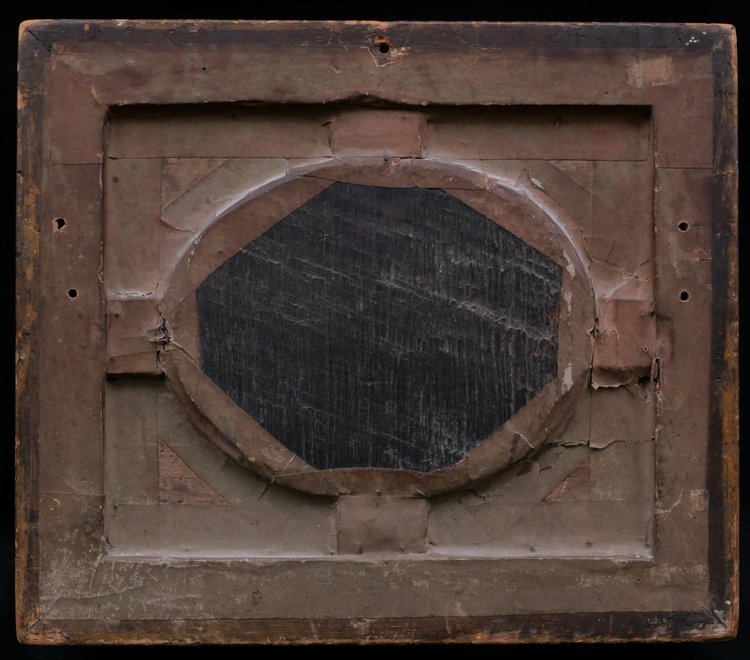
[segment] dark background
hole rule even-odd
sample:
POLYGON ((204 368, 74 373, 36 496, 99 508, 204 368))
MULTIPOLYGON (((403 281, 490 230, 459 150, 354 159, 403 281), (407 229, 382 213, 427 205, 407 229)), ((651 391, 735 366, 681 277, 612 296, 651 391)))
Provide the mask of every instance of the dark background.
MULTIPOLYGON (((742 77, 748 58, 742 46, 745 36, 737 2, 672 3, 651 1, 648 6, 622 0, 597 3, 591 6, 578 6, 574 3, 513 2, 458 0, 449 9, 386 1, 352 3, 345 7, 322 3, 310 4, 299 10, 279 2, 257 3, 222 2, 218 0, 202 3, 204 10, 186 13, 179 2, 69 2, 47 3, 30 0, 7 6, 0 27, 1 107, 7 120, 0 135, 4 167, 1 178, 5 213, 2 263, 6 263, 11 279, 15 260, 12 219, 15 214, 15 107, 16 56, 18 25, 22 20, 36 18, 100 19, 116 18, 289 19, 460 20, 510 21, 699 22, 735 24, 738 32, 740 84, 740 110, 744 107, 742 77)), ((171 651, 191 657, 236 658, 260 651, 246 648, 80 647, 37 647, 20 645, 15 639, 13 577, 13 416, 9 413, 3 417, 8 422, 0 444, 0 465, 4 469, 0 487, 0 499, 3 503, 0 530, 0 658, 49 660, 105 657, 109 660, 124 658, 162 658, 171 651)), ((510 660, 532 657, 558 657, 572 653, 579 659, 654 658, 674 655, 684 659, 704 659, 729 660, 750 658, 750 624, 742 609, 738 639, 726 642, 667 644, 587 645, 480 647, 453 646, 434 650, 453 654, 494 655, 510 660)), ((749 545, 748 488, 743 487, 741 514, 741 556, 747 561, 749 545)), ((353 653, 373 656, 387 650, 375 647, 338 647, 324 650, 340 657, 353 653)), ((304 648, 282 648, 262 649, 271 656, 304 654, 304 648)), ((746 605, 750 596, 747 579, 741 573, 741 602, 746 605)), ((741 455, 741 473, 750 474, 750 450, 741 455)), ((7 322, 0 325, 7 334, 6 346, 11 347, 12 325, 7 322)), ((748 242, 740 231, 740 264, 748 242)), ((7 312, 10 319, 13 296, 9 290, 7 312)), ((744 197, 740 183, 740 209, 744 197)), ((406 649, 413 653, 432 649, 406 649)))

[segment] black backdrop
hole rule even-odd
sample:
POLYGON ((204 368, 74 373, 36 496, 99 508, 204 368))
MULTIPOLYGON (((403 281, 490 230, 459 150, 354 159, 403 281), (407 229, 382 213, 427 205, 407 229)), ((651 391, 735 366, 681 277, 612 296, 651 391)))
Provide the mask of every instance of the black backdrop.
MULTIPOLYGON (((625 0, 585 4, 573 2, 482 2, 462 0, 440 10, 437 2, 426 4, 387 1, 351 3, 341 6, 328 3, 310 3, 306 6, 277 3, 244 3, 215 0, 203 4, 204 10, 190 10, 181 3, 133 0, 122 2, 38 2, 31 0, 6 5, 0 27, 0 76, 0 107, 4 112, 0 143, 4 166, 0 180, 4 212, 2 252, 9 279, 14 278, 15 154, 15 105, 16 59, 18 25, 22 20, 36 18, 69 18, 92 19, 118 18, 289 19, 459 20, 514 21, 703 22, 735 24, 738 32, 740 84, 740 135, 743 103, 742 73, 747 70, 748 50, 743 48, 744 32, 738 2, 652 2, 642 4, 625 0)), ((16 641, 14 626, 13 558, 14 517, 13 512, 13 421, 11 395, 9 386, 5 431, 0 437, 0 467, 4 468, 0 486, 2 519, 0 527, 0 658, 58 660, 100 658, 162 658, 170 651, 187 657, 238 658, 259 650, 246 648, 80 647, 38 647, 21 645, 16 641)), ((506 660, 534 657, 549 658, 571 653, 579 659, 654 658, 674 655, 682 659, 743 660, 750 657, 750 619, 741 613, 739 637, 729 642, 650 644, 557 646, 457 647, 415 649, 411 652, 436 651, 480 657, 502 656, 506 660)), ((748 487, 742 488, 741 540, 742 558, 747 560, 749 544, 748 487)), ((384 649, 375 647, 334 647, 322 651, 342 657, 353 652, 373 657, 384 649)), ((3 321, 0 326, 7 335, 7 381, 10 386, 13 325, 3 321)), ((305 648, 281 647, 265 650, 271 657, 304 654, 305 648)), ((740 472, 750 476, 750 450, 742 453, 740 472)), ((747 579, 741 575, 741 602, 747 604, 750 593, 747 579)), ((6 299, 8 320, 13 313, 13 297, 10 285, 6 299)), ((740 231, 740 265, 746 250, 746 232, 740 231)), ((740 182, 740 210, 746 196, 740 182)), ((745 317, 741 308, 741 327, 745 317)))

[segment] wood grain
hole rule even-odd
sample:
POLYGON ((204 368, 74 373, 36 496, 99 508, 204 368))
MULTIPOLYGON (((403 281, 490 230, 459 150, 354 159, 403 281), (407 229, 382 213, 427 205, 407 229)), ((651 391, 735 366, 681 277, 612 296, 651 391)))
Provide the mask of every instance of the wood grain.
POLYGON ((337 183, 285 218, 215 271, 197 290, 203 369, 238 405, 281 442, 316 468, 373 467, 428 471, 451 466, 519 410, 557 376, 557 330, 563 270, 528 245, 441 190, 370 187, 337 183))

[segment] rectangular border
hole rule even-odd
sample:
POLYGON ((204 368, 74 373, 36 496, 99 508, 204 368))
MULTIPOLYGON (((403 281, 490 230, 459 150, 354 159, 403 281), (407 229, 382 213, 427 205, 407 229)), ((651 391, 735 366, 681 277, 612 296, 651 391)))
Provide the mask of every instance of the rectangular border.
POLYGON ((18 188, 17 333, 16 445, 17 475, 17 632, 21 640, 32 643, 69 642, 231 642, 266 643, 276 641, 445 641, 447 622, 452 626, 449 641, 466 642, 671 639, 703 639, 733 636, 736 632, 738 611, 738 420, 736 95, 737 83, 735 34, 730 26, 511 24, 347 24, 337 35, 345 43, 360 44, 376 30, 398 40, 440 49, 462 35, 476 47, 507 47, 555 50, 598 48, 623 48, 685 51, 685 36, 703 34, 694 49, 711 49, 715 82, 714 99, 712 278, 713 290, 712 311, 710 419, 711 429, 708 454, 710 588, 713 610, 681 613, 585 613, 558 615, 409 619, 325 620, 293 619, 218 621, 80 621, 38 619, 39 549, 38 431, 40 427, 38 386, 40 345, 35 305, 42 295, 39 277, 40 220, 43 216, 45 101, 53 44, 75 42, 156 44, 168 37, 172 43, 291 43, 302 33, 310 42, 323 44, 331 35, 329 23, 234 23, 136 22, 98 23, 38 21, 22 25, 19 59, 19 131, 18 158, 21 175, 18 188))

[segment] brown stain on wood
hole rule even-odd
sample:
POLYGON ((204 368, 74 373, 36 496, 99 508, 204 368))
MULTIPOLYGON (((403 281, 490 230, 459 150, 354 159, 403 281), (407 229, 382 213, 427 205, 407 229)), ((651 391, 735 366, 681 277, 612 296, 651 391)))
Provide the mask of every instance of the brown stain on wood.
POLYGON ((228 503, 213 487, 195 473, 177 454, 165 441, 160 439, 158 443, 159 504, 214 505, 227 505, 228 503))
POLYGON ((590 499, 590 463, 588 458, 577 468, 561 483, 552 490, 543 500, 548 502, 587 501, 590 499))

